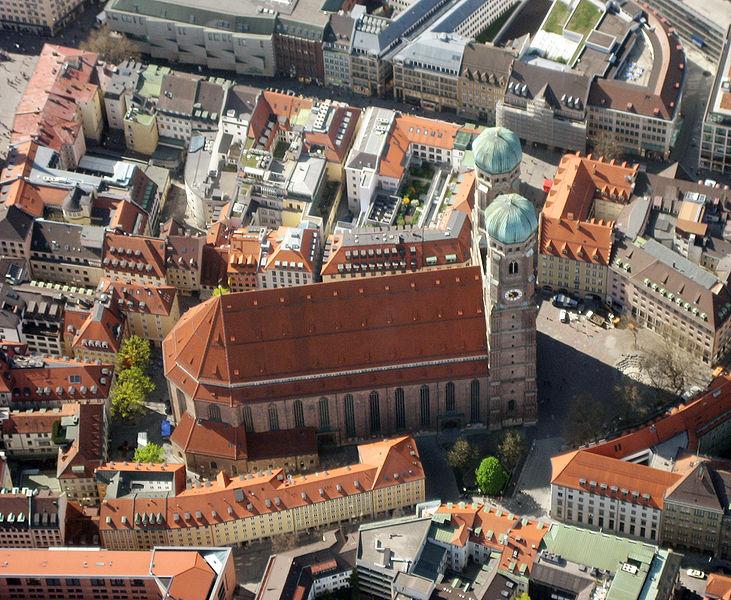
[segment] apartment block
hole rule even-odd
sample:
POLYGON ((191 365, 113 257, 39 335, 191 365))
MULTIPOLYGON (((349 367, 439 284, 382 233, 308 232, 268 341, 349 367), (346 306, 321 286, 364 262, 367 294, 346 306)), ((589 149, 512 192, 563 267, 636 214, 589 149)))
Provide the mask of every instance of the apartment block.
POLYGON ((699 150, 699 168, 723 174, 731 173, 731 34, 730 32, 721 54, 715 81, 704 113, 702 133, 699 150))
POLYGON ((231 478, 221 472, 213 481, 191 487, 172 495, 169 490, 159 493, 148 492, 117 498, 110 497, 109 488, 100 513, 100 529, 103 546, 110 549, 148 548, 159 543, 182 545, 206 545, 242 543, 297 532, 310 528, 385 514, 397 509, 413 507, 424 500, 424 476, 415 442, 409 437, 401 437, 359 446, 360 463, 313 474, 290 476, 280 469, 231 478))
POLYGON ((167 547, 138 552, 112 551, 97 548, 60 548, 42 549, 3 549, 2 554, 4 569, 0 574, 0 600, 22 600, 28 598, 65 598, 79 600, 110 600, 114 598, 130 598, 136 600, 157 600, 161 598, 184 598, 192 600, 231 600, 236 590, 236 581, 231 548, 197 548, 167 547))
POLYGON ((462 60, 457 92, 457 113, 477 118, 491 126, 496 124, 496 108, 498 101, 503 99, 509 79, 514 58, 513 54, 506 49, 473 42, 469 42, 465 47, 462 60))
POLYGON ((4 30, 54 36, 66 26, 74 21, 76 17, 82 10, 84 6, 83 0, 37 0, 30 2, 11 2, 11 0, 1 0, 0 5, 0 25, 4 30))
POLYGON ((11 489, 1 488, 0 495, 0 544, 4 549, 25 548, 45 548, 61 546, 65 544, 65 533, 67 500, 65 494, 59 494, 46 489, 42 490, 21 489, 15 488, 11 489))

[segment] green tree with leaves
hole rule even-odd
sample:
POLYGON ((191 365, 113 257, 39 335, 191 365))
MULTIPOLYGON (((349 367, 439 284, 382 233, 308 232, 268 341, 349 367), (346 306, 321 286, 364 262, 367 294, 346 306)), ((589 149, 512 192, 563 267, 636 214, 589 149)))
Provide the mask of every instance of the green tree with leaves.
POLYGON ((216 297, 217 296, 222 296, 227 294, 230 293, 230 289, 223 286, 219 284, 212 292, 212 296, 216 297))
POLYGON ((136 462, 147 463, 165 463, 165 453, 163 447, 154 443, 149 443, 145 446, 136 447, 133 460, 136 462))
POLYGON ((480 491, 485 494, 493 496, 498 494, 502 491, 508 480, 508 475, 504 468, 496 457, 492 456, 483 459, 475 472, 475 478, 480 491))
POLYGON ((349 579, 350 597, 353 600, 357 600, 361 598, 360 589, 359 579, 357 569, 354 568, 349 579))
POLYGON ((155 388, 155 383, 137 366, 120 371, 110 396, 112 415, 127 420, 144 413, 144 404, 148 396, 155 388))
POLYGON ((521 594, 517 596, 516 600, 531 600, 531 599, 527 592, 522 592, 521 594))
POLYGON ((479 460, 479 456, 478 449, 463 438, 458 438, 447 453, 447 461, 451 468, 462 474, 476 467, 479 460))
POLYGON ((149 341, 136 335, 133 335, 123 340, 119 351, 117 355, 117 360, 118 368, 123 370, 135 367, 139 368, 142 372, 146 372, 149 366, 151 358, 151 347, 149 341))
POLYGON ((510 471, 511 471, 519 464, 523 457, 526 449, 525 438, 522 432, 518 430, 508 430, 503 435, 498 449, 499 455, 503 465, 510 471))

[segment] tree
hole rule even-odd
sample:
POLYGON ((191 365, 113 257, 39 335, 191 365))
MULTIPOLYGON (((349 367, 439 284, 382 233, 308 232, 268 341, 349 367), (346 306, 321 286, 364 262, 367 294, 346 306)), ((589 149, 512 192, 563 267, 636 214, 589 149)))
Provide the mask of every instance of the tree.
POLYGON ((155 390, 155 386, 151 379, 138 367, 121 370, 110 396, 112 414, 123 419, 130 419, 144 412, 144 404, 148 394, 155 390))
POLYGON ((647 349, 643 349, 640 358, 640 369, 654 387, 666 390, 675 396, 679 396, 699 378, 698 366, 689 354, 674 346, 668 339, 664 339, 661 345, 647 349))
POLYGON ((136 462, 149 463, 165 463, 165 453, 163 447, 154 443, 149 443, 145 446, 136 447, 133 460, 136 462))
POLYGON ((360 599, 360 587, 358 575, 357 570, 354 568, 349 579, 350 597, 352 600, 356 600, 360 599))
POLYGON ((117 361, 119 369, 127 369, 135 367, 139 368, 142 372, 146 372, 149 366, 151 355, 151 349, 149 341, 142 338, 136 335, 133 335, 123 340, 121 347, 117 355, 117 361))
POLYGON ((283 553, 293 549, 297 547, 298 539, 296 535, 281 534, 272 538, 272 552, 276 554, 283 553))
POLYGON ((564 428, 564 436, 568 444, 578 446, 592 439, 596 438, 600 434, 605 418, 605 406, 595 401, 591 394, 587 393, 583 393, 576 396, 571 402, 564 428))
POLYGON ((459 438, 455 442, 451 449, 447 452, 447 461, 451 468, 462 474, 468 471, 476 466, 479 459, 478 449, 463 438, 459 438))
POLYGON ((99 59, 109 63, 116 64, 128 59, 137 60, 140 58, 140 53, 136 44, 126 36, 112 32, 106 24, 99 29, 93 31, 85 41, 81 43, 80 49, 98 53, 99 59))
POLYGON ((531 600, 531 599, 527 592, 522 592, 517 598, 516 600, 531 600))
POLYGON ((212 292, 212 296, 216 297, 217 296, 222 296, 227 294, 231 291, 229 289, 219 284, 212 292))
POLYGON ((525 452, 525 439, 521 431, 515 430, 509 430, 504 433, 498 449, 502 462, 509 471, 512 471, 520 462, 525 452))
POLYGON ((483 459, 475 472, 476 481, 481 492, 487 495, 496 495, 500 493, 508 481, 508 474, 495 456, 491 456, 483 459))
POLYGON ((593 139, 593 154, 595 158, 603 157, 607 161, 621 158, 622 154, 621 149, 616 140, 615 136, 605 131, 600 131, 593 139))

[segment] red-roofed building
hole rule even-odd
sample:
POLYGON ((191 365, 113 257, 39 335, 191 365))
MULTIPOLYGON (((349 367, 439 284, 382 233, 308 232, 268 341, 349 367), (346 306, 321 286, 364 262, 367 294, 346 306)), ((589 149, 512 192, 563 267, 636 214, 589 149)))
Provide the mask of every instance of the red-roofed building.
POLYGON ((103 131, 102 98, 96 78, 97 54, 45 43, 37 64, 16 110, 11 136, 11 143, 34 140, 59 152, 63 168, 74 168, 86 151, 85 137, 98 142, 103 131))
POLYGON ((4 490, 0 495, 0 548, 44 548, 63 545, 65 540, 65 524, 67 499, 65 494, 59 494, 46 489, 34 490, 24 489, 4 490))
POLYGON ((185 412, 171 436, 172 446, 189 470, 197 472, 204 476, 214 475, 221 469, 231 476, 273 468, 294 469, 301 473, 316 468, 319 464, 316 429, 312 428, 289 429, 265 432, 247 432, 244 425, 234 426, 217 421, 209 420, 197 421, 185 412))
POLYGON ((540 216, 539 243, 538 284, 555 289, 564 289, 583 297, 589 293, 605 299, 607 295, 607 278, 614 237, 614 224, 622 209, 630 202, 639 166, 582 156, 578 153, 563 155, 540 216))
POLYGON ((179 297, 178 290, 173 286, 132 283, 116 280, 102 280, 98 289, 100 294, 111 296, 109 302, 116 305, 121 313, 125 316, 126 326, 131 335, 136 335, 150 341, 159 346, 180 317, 179 297))
POLYGON ((181 600, 231 600, 236 590, 236 577, 230 548, 156 548, 143 552, 112 551, 95 548, 56 551, 51 549, 40 550, 4 549, 0 551, 0 561, 4 566, 0 574, 0 600, 16 600, 26 598, 49 598, 54 596, 92 600, 96 598, 116 596, 141 600, 158 600, 162 598, 181 600))
POLYGON ((136 235, 128 235, 107 231, 104 238, 102 261, 104 277, 131 283, 158 285, 166 283, 167 262, 166 257, 166 243, 163 239, 136 235))
POLYGON ((731 577, 723 575, 719 573, 713 573, 709 575, 705 591, 704 598, 707 600, 731 600, 731 577))
POLYGON ((670 545, 706 551, 710 548, 721 556, 731 553, 731 515, 725 499, 731 491, 731 473, 700 465, 702 459, 680 460, 684 451, 695 452, 701 447, 705 453, 713 453, 726 447, 731 430, 731 376, 723 375, 714 380, 707 391, 691 402, 672 409, 666 414, 642 427, 615 438, 552 458, 551 499, 551 516, 559 521, 598 528, 622 535, 670 545), (691 506, 695 513, 694 527, 698 530, 707 524, 708 531, 698 540, 689 539, 683 520, 686 508, 691 506), (666 532, 665 519, 673 519, 666 532))
POLYGON ((405 436, 361 445, 358 464, 292 477, 280 469, 229 478, 222 472, 213 480, 196 485, 173 495, 168 492, 156 494, 149 492, 142 497, 135 494, 114 498, 107 497, 102 504, 100 526, 103 545, 111 549, 127 549, 146 548, 154 544, 179 545, 208 545, 241 543, 291 533, 359 518, 379 516, 400 508, 409 509, 425 499, 425 479, 417 447, 412 438, 405 436))

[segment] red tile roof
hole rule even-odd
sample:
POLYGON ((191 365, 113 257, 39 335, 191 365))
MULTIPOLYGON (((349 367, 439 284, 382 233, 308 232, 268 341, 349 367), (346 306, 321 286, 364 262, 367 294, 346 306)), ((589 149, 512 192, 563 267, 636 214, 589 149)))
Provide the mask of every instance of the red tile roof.
POLYGON ((63 451, 59 455, 57 466, 57 477, 61 479, 92 478, 95 470, 104 462, 107 439, 105 423, 105 406, 101 404, 80 404, 79 409, 79 418, 77 438, 63 451))
POLYGON ((170 316, 178 296, 178 290, 172 286, 166 286, 145 284, 127 283, 116 280, 103 279, 97 289, 112 296, 111 302, 116 303, 121 311, 162 316, 170 316))
POLYGON ((485 321, 481 279, 478 267, 462 267, 379 278, 355 279, 293 287, 229 294, 211 299, 188 310, 163 342, 165 374, 175 385, 199 399, 210 398, 215 391, 219 402, 251 401, 297 394, 318 393, 355 386, 369 387, 412 380, 435 380, 445 376, 481 376, 487 374, 485 321))
POLYGON ((441 505, 436 512, 451 515, 449 525, 454 528, 451 544, 463 546, 469 541, 492 549, 501 553, 500 568, 511 573, 522 574, 520 565, 524 565, 528 574, 540 549, 541 540, 549 530, 550 526, 539 521, 510 513, 501 509, 481 504, 450 503, 441 505))
POLYGON ((161 514, 163 519, 154 527, 174 529, 203 526, 252 517, 360 494, 364 491, 389 487, 408 482, 423 481, 424 474, 416 445, 412 437, 404 436, 371 443, 359 447, 361 459, 373 461, 290 478, 280 469, 232 478, 220 473, 215 481, 185 490, 173 497, 108 499, 102 506, 100 527, 102 531, 143 527, 135 522, 135 513, 161 514))
POLYGON ((109 394, 113 370, 113 364, 101 364, 72 360, 49 358, 30 363, 10 360, 4 352, 0 352, 0 373, 4 374, 0 379, 8 392, 12 392, 12 402, 37 402, 40 407, 49 404, 72 402, 80 400, 95 400, 106 399, 109 394))
POLYGON ((709 600, 731 600, 731 577, 723 575, 719 573, 713 573, 709 575, 704 597, 709 600))
POLYGON ((78 404, 74 403, 65 403, 59 408, 50 410, 44 409, 26 411, 11 411, 9 418, 2 422, 2 433, 5 435, 14 435, 28 433, 51 433, 54 422, 60 421, 62 417, 73 415, 77 413, 78 409, 78 404))
POLYGON ((171 437, 171 442, 187 454, 206 456, 212 456, 234 460, 248 459, 250 461, 313 454, 317 454, 317 444, 316 429, 310 428, 264 432, 246 432, 243 425, 236 427, 225 423, 206 420, 197 421, 187 413, 183 414, 171 437))
POLYGON ((614 221, 593 218, 595 201, 599 199, 604 202, 626 204, 632 195, 638 164, 631 167, 611 161, 607 162, 578 155, 566 154, 561 160, 540 217, 540 253, 563 257, 579 261, 605 265, 609 264, 612 247, 614 221))
POLYGON ((143 277, 164 279, 166 274, 166 243, 163 239, 136 235, 128 235, 110 232, 106 232, 104 240, 103 256, 102 261, 105 270, 118 273, 124 273, 143 277))
POLYGON ((680 474, 595 454, 585 450, 582 450, 552 458, 552 485, 564 487, 644 506, 662 509, 665 496, 669 489, 682 478, 680 474))
POLYGON ((154 576, 157 584, 169 584, 167 597, 179 600, 206 600, 217 577, 216 573, 197 550, 157 549, 149 551, 115 551, 94 548, 63 551, 28 549, 0 549, 0 560, 3 564, 2 577, 35 575, 39 577, 72 577, 109 579, 117 577, 147 579, 154 576))
POLYGON ((57 150, 64 144, 72 144, 78 135, 83 135, 80 116, 76 105, 77 101, 88 102, 98 91, 98 86, 92 81, 97 60, 96 53, 49 44, 45 44, 35 68, 16 110, 11 137, 12 143, 34 139, 43 145, 57 150))

